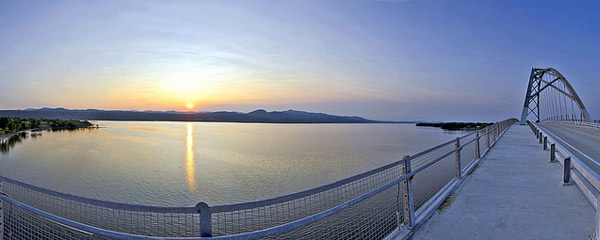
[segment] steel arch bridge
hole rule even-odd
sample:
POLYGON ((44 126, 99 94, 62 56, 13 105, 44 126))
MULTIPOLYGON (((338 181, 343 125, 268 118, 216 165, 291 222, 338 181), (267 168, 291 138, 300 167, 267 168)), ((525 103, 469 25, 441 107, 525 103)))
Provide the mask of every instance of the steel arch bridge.
POLYGON ((579 96, 577 94, 572 86, 560 72, 553 68, 532 68, 521 118, 520 123, 525 125, 528 115, 534 115, 536 121, 580 121, 591 122, 592 120, 590 115, 579 96))

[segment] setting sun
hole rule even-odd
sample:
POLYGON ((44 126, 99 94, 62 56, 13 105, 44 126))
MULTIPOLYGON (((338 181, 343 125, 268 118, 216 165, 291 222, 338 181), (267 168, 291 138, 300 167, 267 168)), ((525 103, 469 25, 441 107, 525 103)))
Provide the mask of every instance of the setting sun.
POLYGON ((189 109, 191 109, 195 106, 191 103, 189 103, 185 106, 189 109))

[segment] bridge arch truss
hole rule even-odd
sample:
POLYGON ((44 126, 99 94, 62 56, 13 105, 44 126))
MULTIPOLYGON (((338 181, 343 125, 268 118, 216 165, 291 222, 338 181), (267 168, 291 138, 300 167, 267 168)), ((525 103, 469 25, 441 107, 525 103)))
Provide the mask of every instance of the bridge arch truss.
POLYGON ((521 118, 521 124, 525 124, 528 116, 532 115, 536 121, 579 121, 592 122, 591 117, 580 98, 577 94, 572 86, 560 72, 553 68, 532 68, 521 118))

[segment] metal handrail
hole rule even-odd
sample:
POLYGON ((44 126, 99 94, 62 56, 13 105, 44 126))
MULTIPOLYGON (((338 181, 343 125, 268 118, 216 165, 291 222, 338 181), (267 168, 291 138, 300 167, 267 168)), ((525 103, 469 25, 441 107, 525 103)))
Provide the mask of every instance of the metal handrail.
POLYGON ((584 126, 598 128, 600 128, 600 123, 596 122, 592 122, 578 121, 566 121, 562 120, 564 121, 548 121, 551 122, 556 122, 570 124, 584 126))
POLYGON ((197 211, 195 207, 164 207, 141 205, 122 203, 101 200, 84 197, 60 192, 36 186, 25 183, 2 176, 0 176, 0 181, 4 181, 13 184, 32 190, 61 198, 67 199, 81 203, 95 205, 115 209, 135 211, 153 212, 160 213, 196 213, 197 211))
MULTIPOLYGON (((596 191, 600 191, 600 175, 594 171, 586 164, 568 150, 553 137, 546 131, 533 122, 528 121, 529 126, 537 137, 542 139, 545 138, 547 139, 545 144, 550 145, 555 145, 557 153, 563 157, 554 155, 562 165, 564 161, 567 157, 571 159, 570 165, 579 173, 583 176, 584 180, 588 182, 596 191)), ((597 201, 599 197, 594 193, 590 192, 590 189, 587 189, 587 185, 583 183, 579 177, 573 174, 571 175, 575 183, 581 191, 584 196, 596 211, 599 207, 597 201)))
MULTIPOLYGON (((147 212, 170 213, 199 213, 208 217, 208 222, 212 213, 244 210, 294 200, 329 190, 399 165, 445 146, 458 140, 451 140, 402 160, 347 178, 322 186, 288 195, 260 201, 216 206, 210 207, 204 203, 200 203, 195 207, 160 207, 118 203, 82 197, 55 191, 35 186, 0 176, 0 180, 12 183, 32 190, 83 203, 101 206, 108 208, 147 212), (208 214, 201 213, 202 205, 208 210, 208 214)), ((416 169, 405 174, 384 185, 327 210, 290 222, 270 228, 233 235, 213 237, 215 239, 251 239, 283 233, 308 225, 362 201, 391 187, 403 181, 410 180, 415 175, 454 153, 459 152, 465 147, 496 130, 495 140, 483 151, 486 153, 511 124, 517 121, 516 119, 509 119, 458 138, 463 139, 474 134, 484 131, 482 134, 463 144, 458 145, 453 149, 434 159, 416 169)), ((94 227, 80 223, 48 213, 4 196, 0 196, 2 199, 34 213, 65 225, 103 236, 127 239, 166 239, 163 237, 152 237, 111 231, 94 227)), ((199 239, 197 238, 175 238, 169 237, 168 239, 199 239)))
MULTIPOLYGON (((250 202, 211 206, 210 208, 212 213, 243 210, 249 208, 254 208, 297 199, 322 192, 327 191, 362 178, 372 175, 401 164, 403 160, 397 161, 372 170, 346 178, 333 183, 291 194, 274 198, 250 202)), ((431 152, 449 144, 455 142, 455 140, 451 140, 421 152, 411 155, 413 159, 431 152)), ((460 137, 461 140, 476 133, 474 132, 467 134, 460 137)), ((467 143, 475 142, 475 138, 467 143)), ((484 133, 486 134, 492 131, 493 129, 484 133)), ((457 150, 455 150, 450 153, 453 153, 457 150)))
POLYGON ((144 236, 116 232, 95 227, 80 223, 58 216, 54 215, 30 206, 26 204, 17 201, 11 198, 4 195, 0 195, 0 199, 16 206, 23 209, 36 214, 45 218, 85 232, 90 233, 90 235, 98 235, 118 239, 134 240, 143 239, 168 239, 172 240, 179 239, 194 239, 192 238, 172 238, 144 236))

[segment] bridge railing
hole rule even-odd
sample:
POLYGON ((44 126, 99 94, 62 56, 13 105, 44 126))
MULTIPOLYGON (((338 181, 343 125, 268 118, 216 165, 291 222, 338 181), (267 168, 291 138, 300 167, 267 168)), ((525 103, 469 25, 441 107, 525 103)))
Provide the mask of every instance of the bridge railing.
POLYGON ((542 145, 542 148, 550 152, 549 157, 549 162, 558 162, 563 170, 562 185, 569 185, 574 183, 593 207, 594 209, 598 210, 598 197, 600 193, 600 175, 599 175, 562 145, 553 134, 545 131, 534 123, 528 121, 528 124, 542 145))
POLYGON ((481 159, 512 124, 517 123, 517 119, 508 119, 410 156, 405 156, 402 160, 329 184, 312 189, 271 199, 235 204, 212 206, 202 202, 193 207, 160 207, 125 204, 80 197, 34 186, 0 176, 3 220, 4 239, 112 239, 144 239, 213 238, 224 239, 295 238, 357 238, 382 239, 390 235, 405 236, 411 233, 410 229, 421 223, 437 209, 465 176, 471 172, 481 159))
POLYGON ((596 128, 600 128, 600 122, 595 122, 597 121, 592 122, 578 121, 548 121, 550 122, 554 122, 570 124, 575 125, 591 127, 596 128))

